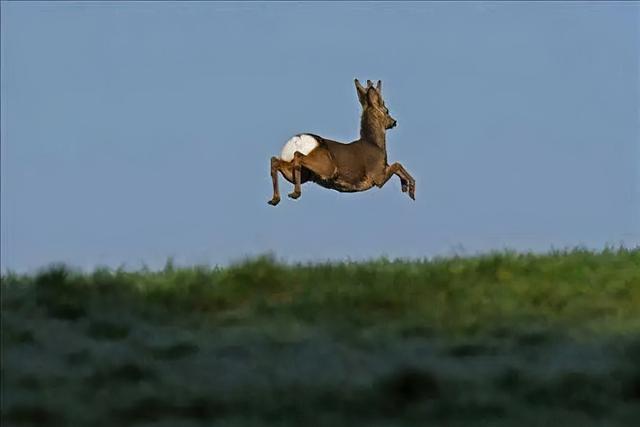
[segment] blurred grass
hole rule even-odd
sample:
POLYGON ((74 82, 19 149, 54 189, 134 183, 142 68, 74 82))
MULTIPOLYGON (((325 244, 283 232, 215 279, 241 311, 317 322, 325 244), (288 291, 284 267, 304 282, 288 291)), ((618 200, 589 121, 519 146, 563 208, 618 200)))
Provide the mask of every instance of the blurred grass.
POLYGON ((132 310, 166 313, 170 320, 177 312, 184 316, 196 316, 209 322, 254 322, 263 319, 293 319, 298 322, 338 324, 342 327, 373 327, 398 333, 442 333, 449 336, 499 333, 538 324, 544 327, 557 327, 576 332, 640 332, 640 249, 610 249, 595 253, 584 249, 540 255, 505 252, 467 258, 458 257, 419 261, 387 260, 300 265, 285 265, 268 256, 247 260, 225 269, 200 266, 191 268, 175 268, 169 263, 162 272, 99 269, 89 274, 82 274, 63 265, 55 265, 34 275, 7 274, 2 277, 3 307, 25 304, 32 299, 52 317, 73 320, 86 315, 88 304, 107 302, 127 306, 132 310))
POLYGON ((197 267, 177 268, 170 261, 162 271, 134 271, 99 269, 87 274, 59 264, 30 275, 9 273, 2 275, 3 421, 17 425, 127 425, 164 422, 168 425, 209 425, 217 419, 224 425, 295 425, 312 420, 318 425, 421 425, 424 420, 451 425, 468 425, 469 420, 486 419, 493 425, 632 425, 640 409, 640 249, 609 248, 599 252, 578 249, 541 254, 502 252, 470 257, 286 265, 269 256, 249 259, 226 268, 197 267), (71 406, 88 393, 97 396, 84 403, 85 409, 71 406))

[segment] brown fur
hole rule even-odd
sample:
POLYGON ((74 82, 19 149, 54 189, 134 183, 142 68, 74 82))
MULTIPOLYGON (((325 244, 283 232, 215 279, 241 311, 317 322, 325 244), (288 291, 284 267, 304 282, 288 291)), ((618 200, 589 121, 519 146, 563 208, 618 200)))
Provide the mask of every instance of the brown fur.
POLYGON ((306 155, 296 152, 292 161, 288 162, 275 157, 271 157, 271 174, 273 185, 273 197, 268 203, 275 206, 280 200, 278 181, 278 171, 288 181, 294 184, 294 190, 288 196, 296 200, 301 194, 301 184, 311 181, 324 187, 342 192, 358 192, 368 190, 374 186, 381 187, 395 174, 400 178, 403 193, 407 191, 411 199, 415 200, 415 181, 400 163, 388 164, 386 149, 386 130, 396 127, 397 121, 390 116, 381 94, 381 80, 375 88, 370 80, 367 84, 365 89, 356 78, 355 83, 360 103, 362 108, 360 139, 347 144, 323 138, 317 135, 309 134, 319 142, 319 146, 306 155))

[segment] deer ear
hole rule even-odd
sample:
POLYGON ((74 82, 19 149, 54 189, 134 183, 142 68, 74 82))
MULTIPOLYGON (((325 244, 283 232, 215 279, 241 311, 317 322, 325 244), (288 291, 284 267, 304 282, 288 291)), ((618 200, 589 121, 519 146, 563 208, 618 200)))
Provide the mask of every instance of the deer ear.
POLYGON ((373 82, 371 80, 367 80, 367 89, 373 86, 373 82))
POLYGON ((381 95, 382 85, 382 81, 380 80, 378 80, 376 88, 381 95))
POLYGON ((358 80, 359 79, 355 79, 355 84, 357 91, 358 97, 361 104, 363 106, 366 104, 367 100, 367 90, 362 86, 358 80))

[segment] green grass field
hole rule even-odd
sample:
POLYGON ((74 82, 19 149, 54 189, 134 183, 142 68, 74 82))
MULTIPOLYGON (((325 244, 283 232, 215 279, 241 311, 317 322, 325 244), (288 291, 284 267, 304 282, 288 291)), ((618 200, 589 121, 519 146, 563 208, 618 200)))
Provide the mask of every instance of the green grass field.
POLYGON ((265 256, 221 269, 168 267, 158 272, 97 271, 86 275, 58 265, 34 275, 5 274, 2 278, 2 418, 4 426, 246 426, 471 426, 636 426, 640 419, 640 253, 640 249, 577 250, 540 255, 508 253, 418 261, 379 260, 368 262, 301 265, 285 265, 265 256))

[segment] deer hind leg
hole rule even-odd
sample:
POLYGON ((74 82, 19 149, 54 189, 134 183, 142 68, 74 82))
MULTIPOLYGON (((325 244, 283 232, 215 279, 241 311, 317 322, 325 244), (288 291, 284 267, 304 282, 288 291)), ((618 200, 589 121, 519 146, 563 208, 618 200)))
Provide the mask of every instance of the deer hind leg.
POLYGON ((323 180, 330 180, 337 174, 337 168, 329 152, 323 148, 318 148, 306 155, 299 152, 294 152, 294 158, 291 163, 293 168, 294 187, 294 191, 287 196, 296 199, 300 197, 301 193, 301 189, 302 173, 303 169, 309 171, 310 173, 323 180))
POLYGON ((275 206, 280 202, 280 197, 278 179, 278 172, 280 172, 286 177, 287 173, 291 173, 290 169, 291 167, 290 163, 283 161, 276 157, 271 157, 271 167, 270 169, 273 187, 273 195, 272 199, 268 202, 270 205, 275 206))
POLYGON ((382 187, 393 175, 397 175, 400 179, 403 193, 408 191, 410 199, 415 200, 415 181, 413 178, 400 163, 395 163, 386 168, 385 174, 382 181, 378 185, 378 187, 382 187))

